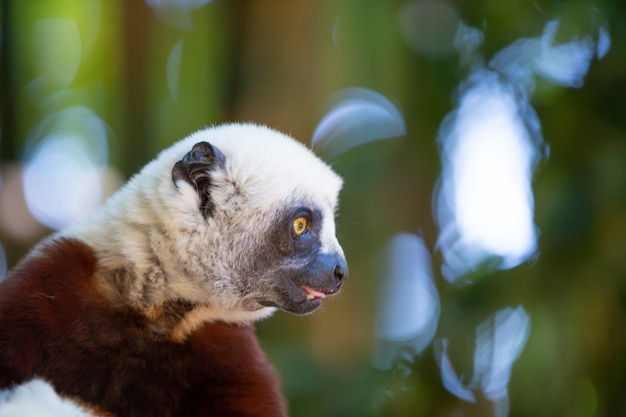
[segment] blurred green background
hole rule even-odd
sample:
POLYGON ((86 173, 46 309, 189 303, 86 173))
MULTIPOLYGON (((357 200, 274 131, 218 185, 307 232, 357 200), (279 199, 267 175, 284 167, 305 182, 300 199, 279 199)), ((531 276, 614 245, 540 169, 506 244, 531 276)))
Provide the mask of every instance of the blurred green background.
MULTIPOLYGON (((253 121, 274 127, 310 144, 316 130, 325 139, 316 149, 345 178, 337 230, 350 264, 350 277, 342 293, 312 316, 298 317, 281 313, 257 325, 260 340, 280 373, 292 416, 626 416, 626 61, 626 3, 619 0, 529 1, 394 0, 276 1, 212 0, 1 0, 0 237, 3 275, 39 239, 92 209, 162 149, 199 128, 228 121, 253 121), (537 160, 527 168, 531 218, 538 235, 526 256, 506 267, 490 256, 482 257, 453 280, 441 270, 446 264, 437 191, 447 177, 442 122, 460 106, 466 80, 480 68, 492 68, 504 85, 513 86, 519 120, 534 127, 537 160), (420 321, 426 313, 431 334, 418 325, 420 342, 381 337, 382 316, 394 306, 393 294, 382 302, 394 253, 384 252, 390 239, 403 231, 424 245, 418 260, 431 284, 418 285, 414 304, 404 301, 403 318, 420 321), (552 43, 572 49, 515 49, 494 68, 492 58, 520 39, 544 39, 550 21, 559 23, 552 43), (551 64, 552 78, 533 75, 530 85, 502 74, 506 65, 539 69, 541 60, 551 64), (586 61, 591 65, 569 83, 570 62, 586 61), (513 323, 503 335, 496 330, 500 322, 513 323), (450 376, 458 376, 456 391, 450 383, 450 376), (523 113, 522 104, 535 110, 523 113)), ((395 274, 410 273, 413 262, 399 260, 395 274)))

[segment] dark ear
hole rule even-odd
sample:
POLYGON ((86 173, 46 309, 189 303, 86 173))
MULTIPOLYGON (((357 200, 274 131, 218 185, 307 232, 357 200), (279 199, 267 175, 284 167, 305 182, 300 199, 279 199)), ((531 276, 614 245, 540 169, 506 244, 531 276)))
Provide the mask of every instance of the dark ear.
POLYGON ((224 167, 225 158, 221 151, 212 145, 206 142, 199 142, 179 161, 174 166, 172 172, 172 179, 175 185, 178 181, 183 180, 194 186, 201 201, 199 209, 205 217, 211 216, 215 208, 213 203, 210 198, 211 176, 211 172, 217 168, 224 167))

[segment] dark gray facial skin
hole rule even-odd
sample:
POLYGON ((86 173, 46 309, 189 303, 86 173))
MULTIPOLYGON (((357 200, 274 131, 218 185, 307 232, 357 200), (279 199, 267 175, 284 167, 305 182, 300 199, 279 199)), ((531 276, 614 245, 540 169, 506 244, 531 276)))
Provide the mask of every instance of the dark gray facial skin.
POLYGON ((300 207, 282 215, 280 220, 276 222, 268 240, 269 260, 273 259, 278 265, 267 269, 273 271, 274 284, 269 292, 257 300, 261 305, 275 307, 297 314, 307 314, 316 310, 325 296, 335 294, 339 292, 348 274, 348 267, 343 253, 337 252, 325 253, 321 251, 321 232, 324 220, 320 211, 300 207), (294 233, 292 225, 294 220, 299 217, 307 218, 307 230, 300 235, 294 233))

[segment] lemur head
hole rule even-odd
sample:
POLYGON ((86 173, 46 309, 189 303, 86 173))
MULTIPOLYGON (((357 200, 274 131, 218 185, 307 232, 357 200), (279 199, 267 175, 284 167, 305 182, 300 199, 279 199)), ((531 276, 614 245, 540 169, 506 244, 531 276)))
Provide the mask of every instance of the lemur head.
POLYGON ((251 307, 255 305, 280 308, 294 313, 307 313, 316 309, 325 296, 339 291, 347 274, 347 267, 343 252, 335 236, 334 217, 341 180, 333 171, 300 143, 280 133, 261 127, 249 125, 232 125, 200 132, 184 141, 187 147, 194 141, 192 148, 172 167, 172 181, 186 203, 197 231, 204 232, 212 246, 201 247, 206 240, 201 239, 195 251, 205 251, 205 267, 215 291, 229 298, 248 300, 251 307), (194 199, 188 199, 189 191, 195 192, 194 199))
POLYGON ((120 257, 131 261, 132 277, 122 291, 131 303, 149 308, 170 301, 210 306, 215 316, 224 320, 247 321, 269 315, 276 307, 299 315, 317 310, 323 297, 338 293, 347 275, 347 263, 336 237, 334 217, 342 181, 331 169, 302 144, 287 136, 267 128, 248 124, 232 124, 199 131, 162 152, 109 201, 100 215, 88 222, 89 226, 77 227, 72 234, 85 240, 106 256, 112 270, 120 257))

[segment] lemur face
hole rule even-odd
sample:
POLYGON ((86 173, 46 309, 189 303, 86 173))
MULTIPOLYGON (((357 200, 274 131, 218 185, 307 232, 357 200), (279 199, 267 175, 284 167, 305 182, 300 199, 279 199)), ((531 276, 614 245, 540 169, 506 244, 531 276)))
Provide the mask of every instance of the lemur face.
POLYGON ((175 164, 172 170, 172 178, 177 188, 191 185, 197 193, 194 210, 202 216, 202 225, 198 225, 200 239, 204 239, 206 254, 201 256, 207 278, 211 283, 211 291, 224 299, 243 300, 242 306, 251 311, 273 306, 297 314, 309 313, 319 308, 322 298, 339 292, 348 272, 347 264, 341 247, 336 239, 334 218, 341 181, 332 170, 303 146, 290 138, 268 129, 259 131, 259 127, 239 126, 239 138, 227 140, 220 136, 204 137, 207 141, 196 142, 184 157, 175 164), (268 137, 254 138, 248 137, 259 135, 268 137))
POLYGON ((347 265, 342 251, 335 237, 335 230, 332 212, 327 212, 314 206, 296 205, 277 215, 273 228, 268 234, 268 243, 266 257, 266 270, 271 272, 273 277, 266 277, 274 282, 256 301, 263 305, 277 307, 298 314, 309 313, 318 308, 323 298, 338 293, 348 273, 347 265))

